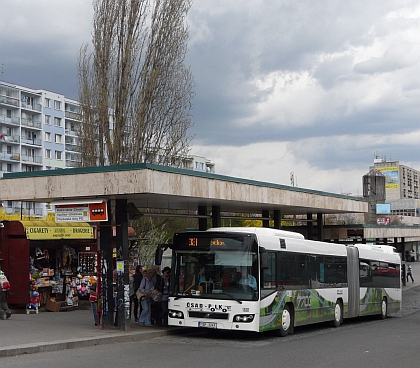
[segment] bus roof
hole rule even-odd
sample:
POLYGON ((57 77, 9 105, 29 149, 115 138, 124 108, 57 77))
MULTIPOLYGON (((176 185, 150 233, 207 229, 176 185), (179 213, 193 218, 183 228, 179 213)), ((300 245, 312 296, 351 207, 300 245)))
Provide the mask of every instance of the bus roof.
POLYGON ((304 239, 303 235, 299 233, 270 228, 258 227, 219 227, 215 228, 211 228, 207 230, 213 232, 217 231, 224 232, 233 232, 250 233, 258 235, 269 235, 287 238, 304 239))

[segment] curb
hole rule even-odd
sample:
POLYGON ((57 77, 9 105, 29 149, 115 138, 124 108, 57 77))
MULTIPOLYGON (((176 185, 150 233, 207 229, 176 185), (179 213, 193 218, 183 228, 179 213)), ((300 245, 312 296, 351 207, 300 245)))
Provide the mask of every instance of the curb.
POLYGON ((177 329, 142 332, 138 333, 134 332, 123 333, 116 336, 107 336, 83 338, 76 338, 65 340, 60 340, 52 342, 47 342, 26 344, 11 346, 0 348, 0 357, 8 357, 26 354, 31 354, 43 352, 50 352, 71 349, 80 348, 81 344, 85 347, 90 346, 137 341, 142 341, 154 338, 177 334, 191 333, 191 328, 181 328, 183 329, 175 328, 177 329))

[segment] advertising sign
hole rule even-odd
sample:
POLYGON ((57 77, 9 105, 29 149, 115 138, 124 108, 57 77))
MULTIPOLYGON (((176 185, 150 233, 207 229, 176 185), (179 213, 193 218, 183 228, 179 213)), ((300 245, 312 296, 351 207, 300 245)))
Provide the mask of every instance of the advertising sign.
POLYGON ((55 210, 56 222, 95 222, 106 221, 108 220, 107 211, 107 202, 102 202, 100 203, 77 204, 61 205, 56 205, 55 210))
POLYGON ((376 204, 376 214, 385 215, 389 215, 391 212, 391 205, 389 204, 376 204))
POLYGON ((386 189, 395 189, 399 188, 399 183, 398 166, 388 166, 390 167, 386 167, 376 168, 376 172, 385 176, 385 185, 386 189))
POLYGON ((390 225, 390 219, 389 217, 385 217, 383 218, 377 218, 377 224, 380 225, 390 225))

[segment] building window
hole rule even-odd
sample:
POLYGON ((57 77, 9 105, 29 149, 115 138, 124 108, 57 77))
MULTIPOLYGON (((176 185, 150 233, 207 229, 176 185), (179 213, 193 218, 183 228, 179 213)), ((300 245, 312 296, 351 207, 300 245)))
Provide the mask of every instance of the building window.
POLYGON ((58 160, 62 160, 62 151, 55 151, 55 159, 58 160))
POLYGON ((11 118, 12 116, 12 111, 8 109, 6 111, 6 116, 7 118, 11 118))
POLYGON ((51 106, 51 100, 49 98, 45 98, 45 107, 50 108, 51 106))
POLYGON ((62 119, 57 117, 55 117, 54 120, 54 125, 57 127, 61 127, 61 123, 62 119))
POLYGON ((54 109, 59 110, 61 110, 61 101, 54 100, 54 109))
MULTIPOLYGON (((12 172, 12 165, 11 164, 7 164, 7 170, 6 168, 7 172, 12 172)), ((8 206, 11 207, 11 206, 12 205, 8 206)))
POLYGON ((46 149, 45 152, 45 158, 47 159, 51 159, 51 151, 50 149, 46 149))
POLYGON ((62 135, 58 134, 56 134, 55 137, 55 143, 60 143, 61 145, 62 141, 62 135))
POLYGON ((47 125, 51 125, 51 116, 49 115, 45 115, 45 124, 47 125))
POLYGON ((51 142, 51 133, 49 132, 45 132, 45 141, 50 142, 51 142))
POLYGON ((7 154, 12 154, 12 147, 11 146, 7 146, 6 148, 7 152, 6 150, 7 154))

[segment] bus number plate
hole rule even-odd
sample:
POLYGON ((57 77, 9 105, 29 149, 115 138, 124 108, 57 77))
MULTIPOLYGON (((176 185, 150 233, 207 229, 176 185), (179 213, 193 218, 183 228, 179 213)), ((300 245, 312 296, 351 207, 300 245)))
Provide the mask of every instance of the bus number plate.
POLYGON ((217 329, 217 323, 211 322, 198 322, 198 327, 204 328, 208 328, 217 329))

